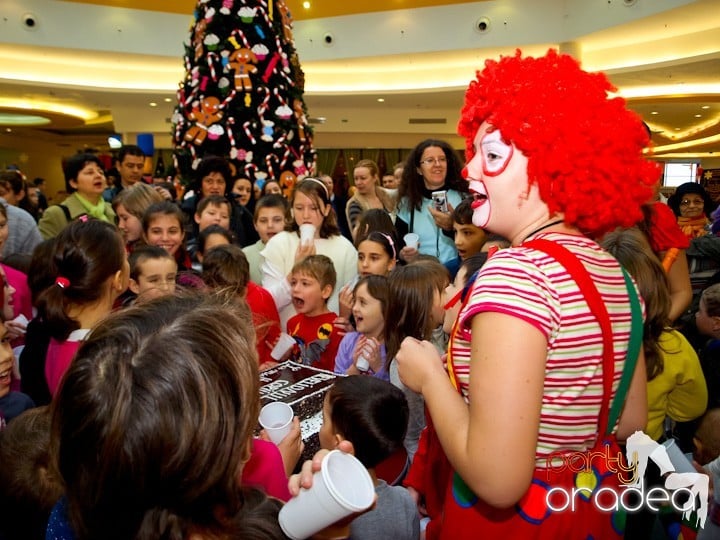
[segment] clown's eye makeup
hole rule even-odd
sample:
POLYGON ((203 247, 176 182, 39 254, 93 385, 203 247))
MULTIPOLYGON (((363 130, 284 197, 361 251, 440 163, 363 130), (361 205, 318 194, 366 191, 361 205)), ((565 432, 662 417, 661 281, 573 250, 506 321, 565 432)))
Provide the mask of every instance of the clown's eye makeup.
POLYGON ((504 171, 512 156, 513 152, 513 147, 503 141, 498 129, 484 136, 481 142, 479 151, 481 155, 483 167, 483 173, 488 176, 495 176, 500 174, 504 171))

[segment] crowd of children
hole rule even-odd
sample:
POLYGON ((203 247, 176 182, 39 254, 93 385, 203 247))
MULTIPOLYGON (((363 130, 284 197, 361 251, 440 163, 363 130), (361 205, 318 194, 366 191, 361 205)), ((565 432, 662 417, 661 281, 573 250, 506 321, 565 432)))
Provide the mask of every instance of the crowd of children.
MULTIPOLYGON (((199 163, 193 188, 179 204, 142 182, 113 194, 112 207, 103 200, 103 173, 93 156, 73 158, 65 177, 75 192, 72 209, 48 208, 42 232, 48 238, 34 250, 25 274, 1 264, 0 405, 0 540, 51 538, 286 538, 277 521, 278 508, 308 484, 319 459, 300 465, 304 436, 297 416, 286 438, 276 446, 257 430, 260 373, 289 360, 337 375, 324 397, 319 456, 332 449, 352 450, 373 478, 376 506, 350 522, 344 535, 354 539, 468 537, 468 511, 481 525, 474 533, 511 526, 526 530, 528 483, 542 477, 536 462, 562 443, 598 448, 596 414, 571 416, 581 407, 600 408, 614 393, 630 404, 607 427, 608 436, 642 428, 656 442, 675 436, 715 480, 714 502, 700 538, 718 538, 720 518, 720 284, 709 286, 699 296, 693 341, 672 326, 672 284, 648 235, 627 226, 606 235, 607 223, 583 222, 593 210, 551 208, 544 185, 528 184, 525 130, 488 125, 489 119, 470 106, 463 124, 472 160, 463 173, 505 182, 507 193, 474 180, 466 197, 459 158, 446 142, 426 139, 410 152, 400 186, 379 187, 379 168, 367 159, 356 165, 357 190, 347 209, 353 239, 340 233, 332 192, 320 177, 301 177, 287 194, 269 180, 257 194, 250 179, 233 177, 226 159, 209 157, 199 163), (557 245, 582 259, 608 308, 602 320, 568 260, 546 254, 557 245), (601 383, 598 371, 624 363, 639 329, 643 337, 636 366, 632 361, 621 390, 601 383), (481 456, 510 438, 519 444, 502 447, 517 460, 494 466, 481 456), (578 376, 568 374, 561 359, 585 347, 578 376), (285 332, 294 343, 281 358, 271 353, 285 332), (564 422, 580 416, 579 437, 564 431, 564 422), (446 191, 445 207, 432 205, 432 191, 446 191), (400 468, 388 477, 386 465, 400 456, 400 468), (408 230, 421 238, 418 246, 405 245, 408 230), (506 407, 488 414, 492 395, 506 407), (627 308, 640 305, 640 329, 627 308), (513 404, 502 392, 506 384, 515 389, 513 404), (507 481, 495 499, 491 486, 507 481), (567 376, 577 383, 565 395, 567 376), (517 422, 508 420, 517 403, 517 422), (591 224, 596 236, 582 236, 591 224), (617 349, 602 349, 608 338, 617 349)), ((645 511, 628 520, 629 539, 646 535, 656 516, 645 511)), ((628 196, 639 200, 650 188, 652 171, 634 163, 647 183, 628 196)), ((550 66, 584 79, 570 61, 559 58, 550 66)), ((7 240, 7 214, 0 204, 0 249, 7 240)), ((625 225, 626 216, 603 217, 614 225, 625 225)), ((551 527, 568 525, 562 516, 552 516, 551 527)), ((624 118, 626 130, 636 129, 635 120, 624 118)), ((597 526, 593 512, 584 526, 597 526)), ((661 480, 648 470, 648 483, 661 480)))

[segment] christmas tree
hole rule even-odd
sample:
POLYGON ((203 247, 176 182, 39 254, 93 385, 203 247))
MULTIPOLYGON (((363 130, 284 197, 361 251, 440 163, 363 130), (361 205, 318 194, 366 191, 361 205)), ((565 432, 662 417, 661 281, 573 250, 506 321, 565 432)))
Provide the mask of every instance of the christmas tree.
POLYGON ((285 190, 290 191, 298 175, 306 175, 313 169, 315 156, 312 146, 312 131, 307 121, 306 107, 303 99, 304 77, 293 42, 291 13, 283 0, 198 0, 189 39, 185 44, 184 61, 186 72, 177 94, 178 103, 172 118, 176 165, 185 179, 204 156, 213 155, 229 158, 236 168, 238 176, 245 176, 261 184, 268 179, 280 180, 285 190))

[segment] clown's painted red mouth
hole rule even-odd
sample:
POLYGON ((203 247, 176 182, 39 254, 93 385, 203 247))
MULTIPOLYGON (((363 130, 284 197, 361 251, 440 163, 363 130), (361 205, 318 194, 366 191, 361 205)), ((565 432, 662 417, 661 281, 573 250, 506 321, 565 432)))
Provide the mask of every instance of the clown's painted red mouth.
POLYGON ((487 195, 484 184, 482 182, 474 181, 470 181, 469 186, 469 191, 473 201, 471 204, 471 208, 476 209, 483 205, 487 200, 487 195))

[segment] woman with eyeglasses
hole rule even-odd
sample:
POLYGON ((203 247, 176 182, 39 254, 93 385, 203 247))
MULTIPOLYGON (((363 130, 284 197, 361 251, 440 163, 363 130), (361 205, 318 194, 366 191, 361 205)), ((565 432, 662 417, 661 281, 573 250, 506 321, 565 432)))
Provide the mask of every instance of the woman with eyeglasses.
POLYGON ((702 185, 695 182, 687 182, 677 187, 675 192, 668 200, 668 204, 678 218, 678 224, 689 239, 697 238, 710 233, 710 221, 709 217, 716 206, 702 185))
POLYGON ((417 249, 405 246, 400 252, 400 258, 409 263, 420 253, 436 256, 443 264, 457 257, 457 252, 454 242, 451 212, 458 205, 467 191, 467 185, 461 177, 462 162, 456 151, 445 140, 427 139, 417 145, 410 153, 404 166, 402 180, 399 190, 399 201, 397 211, 396 228, 401 239, 408 231, 419 235, 419 244, 417 249), (437 210, 433 203, 433 192, 443 191, 447 209, 437 210))

